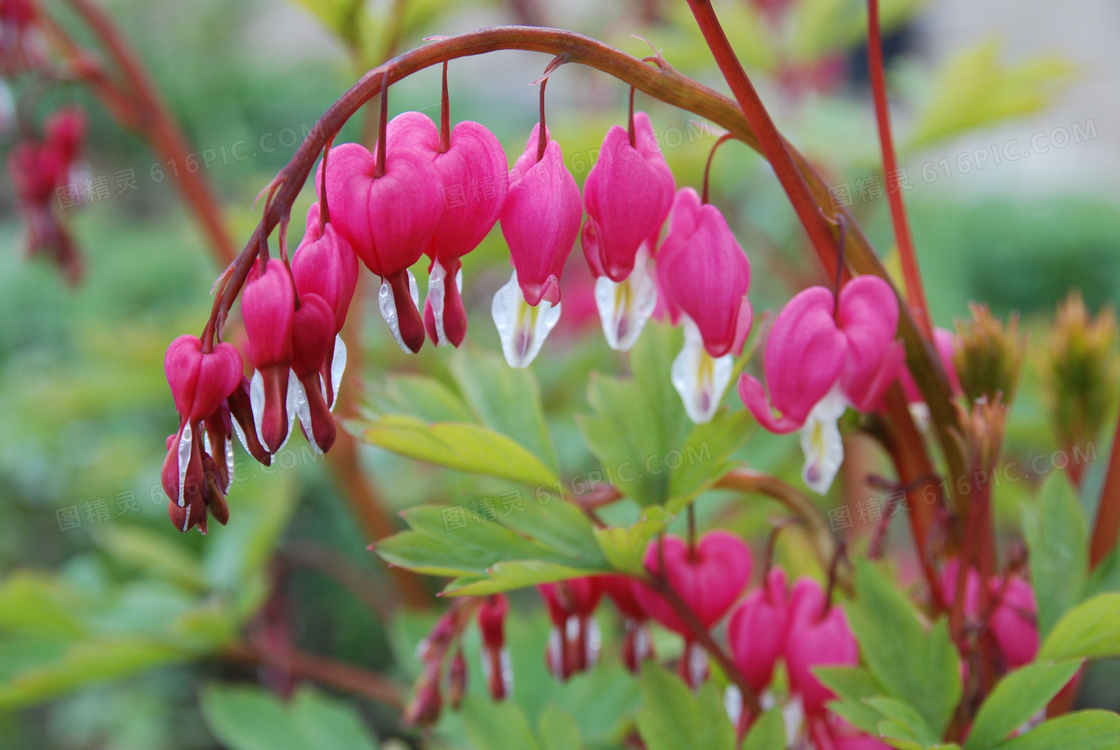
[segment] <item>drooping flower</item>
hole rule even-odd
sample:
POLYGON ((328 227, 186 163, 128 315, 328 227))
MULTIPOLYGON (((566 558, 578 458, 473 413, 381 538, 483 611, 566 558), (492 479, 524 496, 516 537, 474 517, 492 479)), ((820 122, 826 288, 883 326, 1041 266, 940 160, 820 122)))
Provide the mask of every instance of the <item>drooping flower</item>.
POLYGON ((508 611, 508 598, 502 594, 496 594, 485 599, 479 608, 477 616, 478 626, 482 636, 482 647, 480 655, 483 674, 488 686, 491 696, 495 700, 502 700, 511 692, 513 684, 513 674, 509 651, 505 644, 504 624, 508 611))
POLYGON ((546 662, 550 671, 557 679, 566 680, 572 675, 594 666, 598 659, 601 643, 601 635, 597 624, 592 616, 601 598, 603 592, 597 577, 585 577, 538 585, 537 589, 545 602, 553 625, 549 638, 546 654, 546 662))
POLYGON ((625 576, 613 574, 599 577, 600 586, 615 604, 624 621, 624 636, 621 650, 624 663, 629 671, 637 673, 645 660, 654 656, 653 645, 648 626, 648 616, 634 592, 635 581, 625 576))
MULTIPOLYGON (((726 614, 748 583, 751 570, 750 551, 746 543, 730 532, 718 530, 704 534, 691 550, 686 540, 670 535, 663 536, 660 547, 655 539, 645 553, 644 567, 654 578, 662 576, 661 560, 664 560, 664 580, 695 615, 703 627, 710 628, 726 614)), ((659 592, 640 583, 634 587, 634 595, 645 611, 661 625, 685 637, 685 652, 680 665, 681 675, 690 686, 698 687, 707 674, 707 656, 703 648, 696 644, 691 630, 659 592)))
POLYGON ((810 578, 801 578, 795 584, 791 599, 789 629, 785 652, 785 658, 791 690, 800 696, 806 713, 810 715, 823 713, 827 702, 835 698, 834 693, 822 684, 812 670, 820 666, 855 666, 858 662, 858 645, 842 609, 829 604, 819 584, 810 578))
POLYGON ((675 182, 664 157, 656 147, 656 140, 648 116, 642 111, 633 115, 634 141, 632 145, 629 133, 620 126, 613 126, 605 137, 596 162, 588 175, 584 188, 584 201, 588 215, 581 234, 584 254, 596 278, 596 299, 606 339, 612 348, 623 351, 631 348, 656 305, 657 289, 648 264, 656 249, 660 232, 673 201, 675 182))
POLYGON ((753 592, 732 613, 728 628, 728 640, 735 663, 757 693, 763 691, 771 680, 775 665, 785 649, 789 616, 788 594, 785 571, 780 568, 772 568, 759 590, 753 592))
POLYGON ((293 280, 282 260, 272 259, 266 262, 262 273, 259 264, 254 266, 241 294, 241 310, 249 342, 250 356, 255 372, 251 381, 251 393, 258 434, 271 453, 279 451, 288 438, 291 412, 289 405, 289 380, 294 378, 290 370, 293 360, 292 336, 295 308, 295 294, 293 280))
POLYGON ((492 313, 507 361, 512 367, 527 367, 535 357, 560 315, 560 277, 578 233, 582 210, 579 189, 565 165, 559 143, 550 140, 541 158, 537 159, 539 122, 531 134, 526 148, 510 173, 510 187, 501 215, 501 230, 510 250, 510 257, 514 270, 510 280, 494 297, 492 313))
MULTIPOLYGON (((383 279, 379 294, 379 308, 402 350, 418 352, 424 341, 424 326, 418 307, 418 289, 409 268, 420 258, 432 237, 443 211, 439 177, 429 158, 408 147, 397 147, 393 139, 387 137, 384 173, 378 174, 377 158, 361 145, 350 143, 334 147, 329 153, 325 185, 332 223, 369 269, 383 279)), ((317 189, 323 190, 323 180, 316 180, 317 189)))
POLYGON ((1039 651, 1039 635, 1037 617, 1037 604, 1034 592, 1030 584, 1018 576, 1011 575, 1004 581, 994 577, 989 584, 992 598, 997 603, 989 621, 989 625, 1005 661, 1010 668, 1018 668, 1033 661, 1039 651))
POLYGON ((744 373, 739 382, 740 397, 760 424, 770 431, 780 434, 802 429, 802 446, 806 456, 803 477, 807 485, 823 495, 831 484, 844 456, 837 422, 849 405, 861 411, 877 410, 887 389, 904 366, 904 351, 895 339, 898 317, 898 300, 889 284, 875 276, 861 276, 846 284, 838 299, 825 287, 812 287, 797 294, 775 320, 766 348, 764 372, 770 390, 769 402, 759 381, 744 373))
POLYGON ((209 351, 204 351, 201 339, 185 334, 173 340, 165 354, 164 369, 179 416, 179 429, 167 439, 168 453, 161 472, 161 483, 169 499, 169 514, 176 527, 184 532, 196 526, 205 534, 208 512, 223 524, 229 519, 224 495, 229 488, 233 453, 230 441, 232 426, 226 401, 236 390, 241 380, 242 362, 236 348, 226 343, 217 344, 209 351), (218 461, 212 456, 218 452, 218 461))
POLYGON ((667 305, 673 320, 683 322, 686 344, 672 366, 672 380, 693 422, 710 422, 731 379, 734 353, 739 353, 752 324, 752 309, 746 297, 750 284, 750 267, 748 259, 716 206, 701 203, 699 195, 689 187, 677 192, 668 234, 658 254, 657 269, 660 285, 667 297, 667 305))
POLYGON ((303 430, 313 448, 318 452, 324 452, 330 449, 336 437, 336 429, 327 399, 326 386, 323 381, 322 371, 335 340, 335 317, 330 305, 319 294, 307 293, 299 296, 299 308, 294 312, 292 332, 292 373, 298 380, 300 391, 296 394, 295 409, 303 430))
POLYGON ((440 133, 430 118, 419 112, 403 113, 388 124, 388 138, 395 148, 410 148, 430 158, 438 175, 444 211, 424 252, 431 258, 429 283, 423 319, 429 336, 438 345, 461 345, 466 331, 466 314, 460 294, 462 285, 461 258, 476 248, 497 222, 505 202, 509 184, 505 155, 497 138, 485 126, 469 121, 459 122, 451 131, 446 149, 441 143, 440 133))

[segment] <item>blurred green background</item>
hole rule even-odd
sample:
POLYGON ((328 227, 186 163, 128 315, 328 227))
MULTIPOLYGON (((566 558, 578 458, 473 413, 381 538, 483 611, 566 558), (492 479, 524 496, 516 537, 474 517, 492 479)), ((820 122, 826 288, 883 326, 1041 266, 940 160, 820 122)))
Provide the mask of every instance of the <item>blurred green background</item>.
MULTIPOLYGON (((88 164, 91 176, 134 170, 139 187, 67 212, 88 263, 84 284, 69 289, 46 262, 24 260, 10 182, 0 183, 0 734, 0 747, 131 750, 215 748, 228 720, 220 706, 259 708, 257 695, 226 695, 221 683, 284 682, 273 670, 248 667, 214 655, 247 633, 287 638, 301 649, 407 681, 418 669, 412 652, 431 614, 394 614, 392 583, 325 464, 293 441, 290 457, 267 473, 246 461, 230 496, 231 522, 205 537, 178 534, 169 524, 157 474, 175 418, 161 369, 163 350, 175 335, 200 332, 209 310, 208 288, 220 270, 168 177, 171 170, 137 136, 121 130, 88 92, 63 85, 43 97, 39 116, 62 103, 81 102, 91 117, 88 164)), ((1033 342, 1007 445, 1008 458, 1049 454, 1054 441, 1037 385, 1037 355, 1057 303, 1078 288, 1093 309, 1120 301, 1120 217, 1113 187, 1091 168, 1115 157, 1114 119, 1068 106, 1091 73, 1037 47, 1006 53, 929 36, 935 11, 915 2, 884 3, 893 28, 891 76, 902 155, 912 187, 905 194, 934 318, 947 328, 979 299, 1003 316, 1019 310, 1033 342), (1023 160, 979 163, 979 152, 1021 153, 1038 133, 1079 132, 1097 136, 1023 160)), ((235 237, 245 239, 256 222, 252 199, 293 154, 304 132, 364 67, 430 36, 521 20, 571 27, 640 55, 649 53, 640 33, 678 69, 723 90, 683 2, 370 2, 358 22, 329 28, 341 1, 221 0, 113 0, 104 5, 131 40, 198 153, 217 151, 205 173, 219 194, 235 237)), ((749 3, 716 3, 734 41, 789 138, 852 192, 852 206, 889 263, 891 240, 885 199, 873 194, 877 147, 861 60, 860 2, 800 0, 781 35, 771 30, 749 3)), ((714 160, 711 191, 753 262, 755 311, 777 309, 799 286, 824 280, 768 167, 740 144, 727 144, 714 160)), ((624 371, 626 362, 603 344, 578 246, 565 274, 565 318, 534 366, 565 476, 597 467, 580 438, 572 416, 587 411, 587 373, 624 371)), ((618 746, 619 720, 637 704, 636 685, 617 667, 608 636, 602 674, 554 686, 542 667, 546 622, 531 593, 516 598, 511 637, 518 703, 534 718, 552 701, 572 712, 591 747, 618 746)), ((498 134, 513 161, 537 116, 534 81, 548 60, 542 55, 506 52, 451 64, 452 119, 477 119, 498 134)), ((599 74, 568 65, 550 79, 549 124, 580 184, 604 131, 625 117, 626 87, 599 74)), ((391 512, 421 502, 457 502, 501 489, 500 483, 438 470, 369 447, 361 459, 391 512)), ((449 352, 430 349, 405 359, 368 303, 364 306, 366 394, 385 393, 387 371, 428 373, 450 384, 449 352)), ((497 231, 465 263, 465 294, 470 314, 469 348, 494 351, 499 345, 488 314, 490 298, 509 273, 497 231)), ((679 184, 697 187, 714 137, 689 126, 690 116, 637 95, 660 132, 701 133, 665 150, 679 184)), ((336 694, 343 702, 308 696, 339 712, 332 726, 346 726, 356 715, 391 748, 423 742, 390 708, 336 694)), ((700 505, 701 516, 760 538, 777 506, 729 502, 718 495, 700 505)), ((486 746, 480 729, 498 708, 472 698, 461 719, 451 716, 424 746, 486 746)), ((796 441, 758 433, 740 457, 792 480, 800 468, 796 441)), ((433 68, 392 88, 391 113, 417 108, 438 116, 438 72, 433 68)), ((1013 540, 1020 505, 1034 488, 1025 483, 996 489, 1013 540)), ((1085 701, 1120 706, 1114 682, 1103 672, 1090 680, 1085 701)), ((1101 442, 1089 481, 1098 483, 1108 445, 1101 442)), ((809 567, 792 545, 785 553, 793 569, 809 567)), ((351 123, 343 135, 359 139, 362 124, 351 123)))

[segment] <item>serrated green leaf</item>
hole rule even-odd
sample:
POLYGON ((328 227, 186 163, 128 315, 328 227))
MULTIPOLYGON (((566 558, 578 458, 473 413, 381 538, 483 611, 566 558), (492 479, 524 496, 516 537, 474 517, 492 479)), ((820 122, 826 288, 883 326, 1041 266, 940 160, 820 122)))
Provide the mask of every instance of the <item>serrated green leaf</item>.
POLYGON ((919 749, 936 746, 941 742, 940 733, 931 728, 922 714, 912 705, 892 697, 878 696, 865 699, 865 703, 888 719, 879 725, 879 733, 883 736, 915 743, 919 749))
POLYGON ((1043 642, 1037 657, 1037 661, 1054 661, 1068 659, 1092 659, 1120 657, 1120 593, 1098 595, 1069 611, 1053 628, 1043 642))
POLYGON ((1120 716, 1113 712, 1098 710, 1089 710, 1069 714, 1049 720, 1023 735, 996 746, 995 750, 1115 750, 1120 747, 1120 716))
POLYGON ((541 715, 538 723, 542 750, 576 750, 583 747, 583 739, 578 724, 570 712, 550 704, 541 715))
POLYGON ((531 370, 512 368, 498 354, 467 349, 458 349, 450 361, 451 372, 467 403, 482 424, 509 437, 536 457, 555 474, 559 473, 555 449, 547 427, 539 386, 531 370))
POLYGON ((1044 708, 1075 674, 1081 665, 1080 659, 1060 662, 1045 662, 1029 664, 1007 675, 1000 681, 981 707, 964 746, 965 750, 984 750, 995 746, 1007 739, 1009 735, 1044 708))
POLYGON ((578 568, 534 560, 527 561, 507 561, 499 562, 490 567, 485 578, 467 579, 456 579, 444 589, 443 594, 450 596, 481 596, 504 592, 591 575, 608 572, 605 568, 578 568))
POLYGON ((695 747, 707 750, 735 750, 736 735, 721 701, 717 687, 711 681, 707 682, 696 697, 679 677, 653 662, 647 662, 640 676, 640 687, 643 698, 643 706, 637 717, 639 732, 649 750, 678 750, 682 748, 695 747))
POLYGON ((911 151, 966 131, 1037 112, 1049 104, 1057 86, 1070 78, 1074 68, 1066 60, 1056 57, 1034 58, 1010 67, 1000 61, 1000 44, 994 40, 986 40, 955 55, 941 70, 928 100, 923 105, 903 151, 911 151))
POLYGON ((943 733, 962 695, 957 652, 949 635, 947 623, 942 619, 927 632, 918 620, 912 604, 871 564, 865 561, 857 565, 856 580, 857 602, 847 608, 849 619, 871 673, 897 699, 914 707, 935 735, 943 733))
POLYGON ((787 747, 785 725, 782 713, 778 707, 765 713, 755 721, 744 740, 742 750, 773 750, 787 747))
POLYGON ((401 415, 391 415, 357 425, 360 436, 371 444, 402 455, 460 471, 507 479, 531 486, 549 486, 559 481, 554 472, 548 468, 534 455, 510 438, 492 430, 475 424, 442 422, 429 425, 415 418, 401 415))
POLYGON ((672 513, 677 512, 734 467, 727 459, 747 442, 757 425, 747 410, 731 411, 724 408, 717 412, 711 421, 694 427, 679 449, 680 457, 679 467, 672 472, 667 509, 672 513))
POLYGON ((371 736, 356 710, 349 704, 329 697, 311 688, 303 686, 290 703, 284 704, 277 697, 261 688, 212 685, 202 692, 200 703, 202 714, 209 728, 229 750, 333 750, 340 748, 359 750, 377 750, 378 744, 371 736))
POLYGON ((508 512, 499 512, 496 518, 499 522, 518 533, 523 534, 548 547, 571 557, 584 560, 597 567, 606 567, 607 561, 596 539, 595 529, 584 511, 573 503, 552 497, 547 503, 535 502, 524 503, 524 510, 515 510, 513 505, 508 512))
POLYGON ((1026 512, 1024 519, 1024 533, 1030 553, 1032 582, 1038 606, 1038 623, 1040 636, 1043 640, 1060 618, 1076 604, 1087 577, 1088 561, 1088 534, 1084 515, 1076 493, 1064 476, 1055 474, 1046 480, 1040 492, 1036 507, 1026 512))
POLYGON ((672 519, 661 507, 651 507, 645 509, 640 520, 629 527, 611 527, 593 530, 597 541, 611 567, 620 572, 636 575, 644 575, 644 556, 650 541, 665 528, 672 519))
POLYGON ((467 734, 474 745, 480 750, 492 748, 515 748, 519 750, 541 750, 533 733, 528 719, 523 709, 512 701, 498 702, 469 695, 463 702, 461 712, 467 734))

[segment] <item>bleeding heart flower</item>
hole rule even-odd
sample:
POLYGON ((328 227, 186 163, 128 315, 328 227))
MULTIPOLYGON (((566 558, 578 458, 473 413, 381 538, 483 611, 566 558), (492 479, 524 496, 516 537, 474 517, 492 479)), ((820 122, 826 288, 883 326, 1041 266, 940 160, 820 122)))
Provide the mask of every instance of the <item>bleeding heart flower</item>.
POLYGON ((526 367, 535 357, 560 315, 560 279, 564 265, 578 234, 582 210, 579 189, 564 164, 561 149, 557 142, 550 140, 541 158, 537 160, 539 122, 531 134, 526 148, 510 173, 510 188, 501 215, 501 228, 509 249, 514 270, 510 281, 494 297, 492 314, 502 342, 504 355, 512 367, 526 367))
POLYGON ((633 579, 620 575, 605 575, 598 578, 600 587, 612 599, 623 618, 625 632, 621 650, 624 663, 631 672, 637 673, 645 660, 654 656, 653 646, 648 627, 648 616, 634 592, 635 586, 640 585, 633 579))
POLYGON ((171 389, 176 408, 182 420, 195 422, 205 418, 217 410, 221 404, 235 389, 241 378, 242 364, 240 354, 232 344, 219 343, 209 352, 203 352, 202 342, 197 336, 184 335, 175 339, 168 347, 164 361, 165 374, 171 389))
POLYGON ((292 335, 294 320, 295 293, 292 278, 285 264, 276 258, 265 263, 264 273, 255 264, 241 294, 242 315, 249 342, 250 356, 256 371, 251 382, 251 392, 258 433, 265 446, 273 453, 277 452, 287 440, 290 425, 288 404, 290 369, 293 360, 292 335))
POLYGON ((485 598, 478 611, 477 620, 483 643, 480 656, 484 675, 493 700, 503 700, 512 690, 513 675, 510 656, 505 644, 504 627, 505 619, 508 613, 508 599, 502 593, 485 598))
POLYGON ((668 306, 674 321, 682 319, 685 330, 685 346, 672 365, 672 381, 683 401, 689 417, 696 423, 707 423, 714 415, 731 378, 733 366, 732 352, 739 354, 752 323, 752 309, 746 297, 750 284, 750 264, 718 208, 701 202, 698 194, 689 187, 677 192, 669 233, 658 254, 657 267, 660 284, 668 299, 668 306))
POLYGON ((800 694, 806 714, 818 714, 824 711, 826 702, 835 698, 834 693, 823 685, 811 670, 820 666, 854 666, 858 664, 858 645, 841 608, 829 605, 819 584, 810 578, 801 578, 795 584, 791 598, 789 631, 785 651, 785 658, 792 692, 800 694))
MULTIPOLYGON (((328 156, 326 188, 332 223, 370 270, 383 278, 379 296, 379 307, 403 351, 417 352, 425 340, 423 322, 417 308, 418 292, 409 268, 420 258, 431 239, 443 212, 439 178, 430 159, 410 148, 398 146, 387 136, 384 173, 378 175, 376 158, 361 145, 350 143, 332 148, 328 156)), ((317 189, 322 190, 322 180, 316 179, 317 189)))
POLYGON ((760 693, 769 685, 776 662, 784 652, 789 618, 788 592, 785 571, 780 568, 772 568, 762 586, 748 596, 746 600, 733 611, 728 625, 728 640, 735 663, 755 690, 760 693))
POLYGON ((573 674, 593 667, 597 661, 601 645, 601 635, 597 624, 592 617, 603 593, 598 577, 585 577, 538 585, 537 589, 546 603, 553 625, 549 638, 546 654, 546 662, 551 672, 557 679, 566 680, 573 674))
POLYGON ((300 389, 295 400, 296 414, 303 430, 313 448, 320 453, 330 449, 336 437, 336 429, 326 398, 326 388, 321 373, 335 339, 335 317, 330 305, 320 295, 310 293, 299 296, 299 308, 295 311, 292 332, 292 372, 298 380, 300 389))
POLYGON ((993 601, 997 603, 990 619, 989 626, 1009 667, 1018 668, 1033 661, 1039 651, 1039 636, 1037 620, 1037 602, 1031 585, 1018 576, 1010 576, 1005 582, 998 579, 992 579, 989 584, 993 601))
POLYGON ((432 261, 424 318, 429 337, 439 345, 461 345, 466 331, 466 314, 461 297, 461 258, 476 248, 490 231, 500 216, 507 196, 509 181, 504 152, 498 139, 484 126, 470 121, 459 122, 451 131, 446 149, 441 142, 440 134, 431 119, 419 112, 403 113, 388 124, 388 138, 395 148, 410 148, 430 158, 439 178, 445 210, 425 251, 432 261))
MULTIPOLYGON (((644 568, 654 577, 661 577, 661 562, 663 558, 665 580, 695 615, 702 626, 709 629, 724 616, 747 585, 751 571, 750 548, 738 537, 726 531, 716 530, 708 533, 699 540, 693 549, 681 538, 669 535, 663 537, 660 547, 655 539, 646 550, 644 568)), ((687 642, 680 672, 690 686, 698 687, 708 672, 706 654, 693 640, 692 632, 657 591, 643 584, 634 588, 635 597, 648 614, 665 627, 683 636, 687 642)))
POLYGON ((843 448, 837 422, 849 405, 866 412, 879 408, 884 393, 904 365, 904 353, 895 338, 898 318, 898 300, 889 284, 875 276, 859 276, 841 290, 838 302, 830 290, 815 286, 798 293, 776 319, 767 343, 764 370, 770 393, 769 404, 760 382, 745 373, 739 381, 740 397, 758 421, 771 432, 788 433, 803 427, 802 446, 807 458, 802 476, 809 487, 824 495, 843 461, 843 448), (770 404, 781 413, 776 417, 770 404))
POLYGON ((656 305, 658 291, 647 263, 656 249, 661 229, 672 203, 675 186, 672 174, 659 149, 647 114, 638 111, 634 116, 634 144, 625 128, 614 126, 607 132, 596 162, 584 183, 584 201, 588 215, 581 234, 584 254, 596 278, 596 299, 608 345, 624 352, 632 347, 656 305))

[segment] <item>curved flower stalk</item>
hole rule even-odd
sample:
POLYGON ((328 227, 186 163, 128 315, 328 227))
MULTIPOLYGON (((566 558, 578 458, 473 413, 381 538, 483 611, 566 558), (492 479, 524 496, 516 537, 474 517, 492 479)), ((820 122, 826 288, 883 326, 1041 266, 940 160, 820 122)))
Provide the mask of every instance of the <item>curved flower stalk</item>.
POLYGON ((843 460, 843 447, 837 421, 849 406, 865 413, 880 408, 886 389, 896 380, 903 365, 903 350, 895 340, 898 316, 898 300, 888 285, 876 277, 865 276, 854 279, 842 288, 838 298, 825 287, 812 287, 797 294, 775 320, 766 348, 764 370, 770 391, 768 400, 760 382, 748 374, 740 377, 740 397, 763 427, 778 434, 802 430, 801 443, 806 459, 802 477, 807 485, 820 494, 827 492, 843 460))

